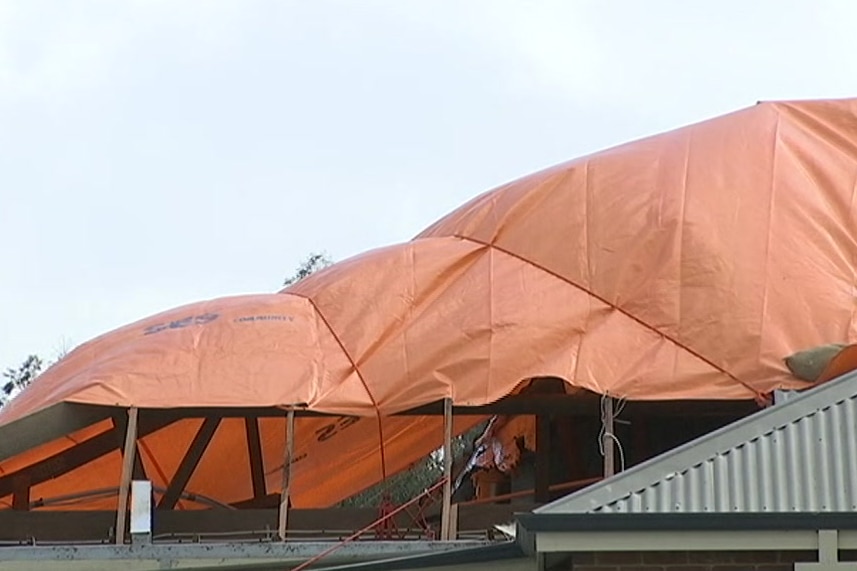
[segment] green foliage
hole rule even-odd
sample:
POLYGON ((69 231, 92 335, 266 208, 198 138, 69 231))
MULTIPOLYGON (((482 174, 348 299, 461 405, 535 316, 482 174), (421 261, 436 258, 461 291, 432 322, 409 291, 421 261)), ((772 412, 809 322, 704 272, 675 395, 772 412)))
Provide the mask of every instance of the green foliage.
POLYGON ((333 264, 332 259, 324 252, 313 252, 305 260, 301 262, 293 275, 285 279, 283 285, 288 286, 298 282, 316 272, 333 264))
POLYGON ((36 355, 29 355, 21 365, 16 368, 7 368, 2 375, 5 381, 0 392, 0 406, 4 405, 19 391, 25 387, 37 377, 42 370, 43 362, 41 358, 36 355))
MULTIPOLYGON (((443 451, 439 449, 420 460, 407 469, 343 501, 340 505, 344 507, 378 507, 386 494, 394 504, 401 504, 417 496, 436 483, 443 477, 443 451)), ((463 434, 452 439, 453 459, 453 478, 457 472, 456 465, 460 468, 470 457, 474 448, 474 442, 485 431, 486 423, 482 422, 463 434)))
POLYGON ((28 385, 45 370, 61 360, 69 353, 72 347, 69 341, 64 338, 55 352, 55 358, 47 362, 37 355, 30 355, 16 368, 9 367, 1 374, 5 380, 0 388, 0 407, 4 406, 19 392, 28 385))
POLYGON ((386 494, 394 504, 401 504, 420 494, 441 478, 443 473, 442 462, 435 452, 415 463, 411 468, 392 476, 370 488, 343 501, 340 506, 347 507, 378 507, 386 494))

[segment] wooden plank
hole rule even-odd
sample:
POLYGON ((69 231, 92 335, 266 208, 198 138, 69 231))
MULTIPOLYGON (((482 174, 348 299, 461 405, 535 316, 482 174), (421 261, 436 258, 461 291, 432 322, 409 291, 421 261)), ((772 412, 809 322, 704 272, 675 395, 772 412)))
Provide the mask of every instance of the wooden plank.
POLYGON ((3 426, 0 441, 0 462, 66 435, 91 426, 110 417, 117 408, 62 402, 24 416, 3 426))
POLYGON ((15 484, 12 501, 12 509, 18 511, 29 511, 30 507, 30 482, 27 474, 22 474, 15 478, 15 484))
POLYGON ((174 508, 204 453, 220 423, 221 418, 207 418, 203 422, 193 440, 160 501, 156 509, 170 509, 174 508))
POLYGON ((550 417, 544 414, 537 416, 536 425, 536 446, 534 494, 534 500, 539 503, 546 503, 550 501, 551 468, 550 454, 551 450, 551 434, 550 417))
POLYGON ((128 498, 136 448, 138 416, 138 410, 135 406, 128 409, 128 416, 124 446, 123 451, 123 458, 120 477, 118 504, 115 532, 115 542, 123 545, 125 536, 128 504, 128 498))
POLYGON ((282 486, 278 516, 278 536, 281 541, 285 541, 288 527, 288 513, 290 505, 290 490, 292 461, 294 454, 295 428, 295 411, 290 409, 287 416, 286 423, 286 443, 284 453, 284 462, 282 472, 282 486))
POLYGON ((281 497, 281 493, 269 493, 261 498, 252 498, 231 503, 230 506, 231 506, 239 510, 250 509, 255 509, 278 508, 281 497))
MULTIPOLYGON (((37 542, 102 542, 108 538, 116 520, 116 511, 25 511, 0 510, 0 541, 31 541, 34 537, 37 542)), ((170 510, 159 512, 153 522, 155 534, 161 536, 172 534, 191 541, 201 534, 219 534, 218 541, 229 541, 228 537, 221 534, 255 531, 260 535, 276 529, 278 517, 277 508, 262 510, 170 510)), ((378 508, 337 508, 320 509, 291 509, 289 513, 289 532, 303 538, 326 534, 338 537, 369 525, 378 519, 378 508)), ((495 524, 511 522, 515 512, 527 512, 536 505, 516 504, 459 506, 459 531, 488 530, 495 524)), ((394 517, 401 530, 413 525, 412 517, 405 512, 394 517)))
POLYGON ((444 430, 443 453, 443 467, 444 481, 442 501, 441 522, 441 540, 448 541, 452 539, 451 534, 452 529, 451 514, 452 459, 452 426, 453 414, 452 399, 446 398, 444 401, 444 430))
MULTIPOLYGON (((31 486, 50 480, 115 451, 122 448, 122 443, 117 441, 116 434, 112 429, 88 439, 70 448, 22 469, 0 477, 0 497, 4 497, 14 492, 16 477, 25 474, 29 477, 31 486)), ((138 430, 138 439, 161 429, 176 421, 176 419, 158 419, 145 421, 141 417, 138 430)))
POLYGON ((603 474, 604 478, 612 477, 615 473, 614 417, 614 400, 610 397, 604 396, 601 403, 602 411, 602 419, 603 425, 602 429, 603 464, 603 474))
MULTIPOLYGON (((527 498, 535 495, 535 489, 526 489, 513 492, 479 498, 460 503, 460 507, 483 506, 503 502, 510 499, 527 498)), ((579 489, 603 480, 600 476, 591 478, 566 482, 558 484, 552 484, 549 488, 549 492, 567 492, 579 489)), ((516 507, 519 505, 516 501, 515 505, 518 512, 529 511, 516 507)))
MULTIPOLYGON (((454 415, 534 414, 547 413, 557 416, 592 417, 601 396, 587 391, 573 394, 526 394, 510 395, 490 404, 478 406, 453 406, 454 415)), ((714 400, 674 401, 626 401, 622 417, 630 419, 636 416, 693 417, 710 417, 725 416, 739 418, 760 410, 758 404, 751 400, 714 400)), ((169 419, 173 421, 188 418, 245 418, 249 416, 260 418, 280 418, 287 415, 287 411, 277 407, 251 407, 247 408, 225 407, 190 407, 184 408, 152 410, 146 411, 148 415, 164 420, 169 419)), ((443 416, 443 401, 438 401, 396 413, 392 416, 412 416, 416 415, 443 416)), ((316 417, 339 416, 313 411, 295 409, 295 417, 316 417)))
MULTIPOLYGON (((121 449, 123 448, 128 424, 128 414, 124 411, 120 414, 113 414, 112 420, 117 440, 121 449)), ((135 444, 134 462, 132 472, 132 479, 137 480, 144 480, 148 479, 146 475, 141 456, 139 444, 135 444)), ((138 431, 139 429, 139 420, 138 422, 138 431)))
MULTIPOLYGON (((536 414, 551 414, 555 416, 584 417, 593 417, 593 409, 597 409, 600 396, 589 392, 573 394, 554 394, 510 395, 490 404, 479 406, 454 406, 453 411, 455 415, 487 415, 504 414, 513 415, 536 414)), ((707 401, 626 401, 622 418, 647 417, 711 417, 726 416, 739 418, 758 411, 760 407, 753 401, 705 400, 707 401)), ((434 402, 398 413, 395 416, 405 416, 420 415, 437 416, 442 415, 442 402, 434 402)))
POLYGON ((448 535, 450 540, 454 540, 458 539, 459 515, 459 504, 452 504, 450 507, 450 511, 448 535))
POLYGON ((247 443, 249 463, 253 492, 253 499, 258 500, 265 497, 267 494, 259 426, 258 418, 248 417, 245 420, 245 428, 247 443))
MULTIPOLYGON (((44 511, 36 510, 28 511, 0 510, 0 541, 18 541, 30 543, 35 539, 35 543, 59 541, 66 542, 102 542, 111 539, 112 530, 116 523, 116 511, 44 511)), ((31 568, 36 568, 37 562, 31 562, 31 568)), ((28 568, 23 561, 20 568, 28 568)))

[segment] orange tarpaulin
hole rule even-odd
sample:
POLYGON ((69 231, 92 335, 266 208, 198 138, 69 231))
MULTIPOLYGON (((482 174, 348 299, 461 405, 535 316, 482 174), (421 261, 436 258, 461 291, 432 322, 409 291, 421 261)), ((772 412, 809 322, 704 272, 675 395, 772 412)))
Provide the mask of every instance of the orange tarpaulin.
POLYGON ((592 310, 577 343, 571 343, 577 357, 572 383, 594 382, 603 391, 631 398, 698 398, 705 395, 727 399, 747 389, 766 392, 780 386, 795 386, 781 359, 798 349, 856 338, 855 281, 857 202, 857 100, 760 104, 742 111, 566 163, 484 194, 433 225, 418 237, 456 236, 523 260, 587 293, 592 310), (664 376, 656 367, 665 361, 674 363, 674 370, 664 376), (610 357, 620 347, 621 359, 610 357))
MULTIPOLYGON (((297 418, 291 502, 294 507, 326 507, 382 480, 382 470, 379 455, 378 423, 376 419, 349 417, 297 418)), ((187 490, 193 497, 185 497, 177 503, 180 510, 252 501, 254 493, 245 422, 239 418, 225 418, 221 422, 187 484, 187 490)), ((116 448, 95 461, 53 479, 41 480, 31 488, 30 501, 48 500, 47 509, 116 509, 116 489, 121 463, 121 453, 116 448), (56 504, 49 500, 66 495, 74 496, 56 504), (99 489, 106 493, 91 494, 99 489)), ((140 438, 138 448, 147 479, 152 480, 157 501, 174 477, 184 456, 203 423, 202 419, 188 418, 140 438)), ((408 468, 411 463, 436 449, 442 429, 442 417, 390 417, 382 419, 386 468, 389 474, 408 468)), ((0 479, 28 466, 35 465, 61 450, 69 450, 79 443, 95 442, 106 437, 113 442, 117 437, 109 420, 1 463, 0 479)), ((279 493, 282 481, 283 453, 285 442, 285 423, 283 418, 260 418, 259 439, 264 469, 264 493, 279 493)), ((462 432, 477 422, 479 417, 466 416, 455 419, 455 432, 462 432)), ((11 507, 12 498, 0 496, 0 509, 11 507)))
POLYGON ((845 347, 830 361, 823 371, 821 375, 817 380, 818 383, 824 383, 839 377, 854 370, 857 370, 857 345, 852 344, 845 347))
MULTIPOLYGON (((779 387, 804 388, 783 366, 783 357, 807 346, 857 340, 855 317, 857 134, 857 100, 769 103, 559 165, 480 196, 430 227, 412 242, 378 250, 338 264, 276 294, 225 298, 175 309, 112 332, 77 349, 0 412, 0 426, 61 402, 144 408, 296 406, 312 411, 380 418, 449 396, 457 405, 483 405, 510 393, 524 378, 558 376, 573 386, 628 399, 751 399, 779 387)), ((358 490, 379 474, 377 418, 365 418, 354 432, 372 443, 343 459, 341 472, 308 467, 295 486, 295 505, 327 505, 358 490), (373 476, 352 479, 347 467, 373 476)), ((440 443, 439 419, 395 418, 384 436, 388 470, 399 469, 440 443), (401 447, 393 449, 392 434, 400 434, 401 447)), ((224 474, 214 459, 197 466, 188 488, 228 503, 248 497, 247 474, 224 474)), ((166 454, 177 463, 196 429, 175 425, 147 437, 151 458, 166 454)), ((206 455, 227 458, 232 445, 243 437, 238 421, 223 421, 206 455)), ((264 449, 272 469, 281 453, 281 432, 264 449)), ((67 493, 73 486, 57 480, 45 484, 45 494, 67 493)), ((119 453, 99 467, 116 480, 119 453)), ((10 461, 28 463, 26 455, 0 462, 4 474, 10 461)))

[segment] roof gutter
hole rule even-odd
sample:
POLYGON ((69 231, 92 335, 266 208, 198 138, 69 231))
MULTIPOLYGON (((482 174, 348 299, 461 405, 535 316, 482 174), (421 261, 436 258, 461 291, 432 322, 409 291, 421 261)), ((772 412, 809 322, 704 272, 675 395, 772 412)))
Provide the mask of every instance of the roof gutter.
POLYGON ((724 513, 705 513, 664 513, 635 514, 619 513, 574 513, 570 514, 544 513, 522 513, 516 515, 518 524, 528 532, 594 532, 655 531, 769 531, 830 529, 857 530, 857 514, 845 512, 822 512, 748 513, 744 512, 724 513))

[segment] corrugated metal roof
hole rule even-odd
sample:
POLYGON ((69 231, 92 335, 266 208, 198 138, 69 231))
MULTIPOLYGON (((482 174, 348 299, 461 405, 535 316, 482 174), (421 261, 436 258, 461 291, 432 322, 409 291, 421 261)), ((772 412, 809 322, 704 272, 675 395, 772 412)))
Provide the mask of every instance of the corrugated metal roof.
POLYGON ((664 454, 614 477, 535 510, 539 513, 670 513, 745 512, 857 512, 857 373, 850 374, 746 418, 664 454))

